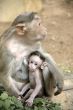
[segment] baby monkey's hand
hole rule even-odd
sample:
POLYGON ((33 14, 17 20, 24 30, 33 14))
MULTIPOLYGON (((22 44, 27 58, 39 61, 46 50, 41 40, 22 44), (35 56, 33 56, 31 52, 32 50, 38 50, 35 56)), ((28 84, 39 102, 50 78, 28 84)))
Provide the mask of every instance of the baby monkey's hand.
POLYGON ((30 107, 33 105, 33 99, 30 98, 26 100, 26 105, 30 107))
POLYGON ((43 68, 48 67, 48 63, 47 62, 43 62, 42 66, 41 64, 41 69, 45 69, 43 68))

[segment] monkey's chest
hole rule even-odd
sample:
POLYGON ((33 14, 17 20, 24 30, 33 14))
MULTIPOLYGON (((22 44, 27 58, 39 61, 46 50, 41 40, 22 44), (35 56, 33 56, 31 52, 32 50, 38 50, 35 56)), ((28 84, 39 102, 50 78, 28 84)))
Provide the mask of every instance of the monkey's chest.
POLYGON ((29 46, 25 45, 24 45, 13 39, 12 39, 8 41, 6 45, 8 50, 10 51, 13 56, 20 59, 21 58, 28 55, 30 51, 30 50, 29 46))
POLYGON ((29 75, 29 79, 30 83, 32 89, 34 89, 36 84, 34 75, 29 75))

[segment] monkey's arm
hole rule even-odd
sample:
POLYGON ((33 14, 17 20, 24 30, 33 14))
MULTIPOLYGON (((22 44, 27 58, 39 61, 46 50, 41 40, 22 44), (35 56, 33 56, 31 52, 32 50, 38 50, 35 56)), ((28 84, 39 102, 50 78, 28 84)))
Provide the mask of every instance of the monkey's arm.
POLYGON ((9 95, 16 95, 14 96, 18 97, 18 95, 20 92, 16 85, 15 80, 12 79, 11 76, 5 76, 5 80, 2 81, 2 83, 5 89, 8 91, 9 95))
POLYGON ((16 81, 21 82, 23 83, 25 79, 25 82, 28 82, 28 73, 27 75, 28 71, 27 64, 26 66, 22 60, 24 59, 22 59, 19 61, 14 60, 12 63, 12 67, 11 65, 12 69, 11 71, 12 71, 11 77, 16 80, 16 81))

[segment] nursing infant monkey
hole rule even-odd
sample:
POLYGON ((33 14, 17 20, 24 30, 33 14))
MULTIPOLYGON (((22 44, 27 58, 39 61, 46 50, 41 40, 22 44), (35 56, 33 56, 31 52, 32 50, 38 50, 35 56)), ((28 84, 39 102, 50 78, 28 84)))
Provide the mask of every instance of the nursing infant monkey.
POLYGON ((34 98, 38 95, 39 96, 43 96, 44 94, 44 85, 43 87, 44 83, 43 82, 42 69, 44 69, 45 66, 49 66, 48 65, 45 61, 45 59, 42 55, 42 54, 37 51, 33 52, 29 55, 27 60, 28 62, 27 61, 28 66, 27 64, 28 68, 29 76, 29 83, 26 84, 22 89, 19 95, 20 96, 22 96, 18 98, 22 99, 21 98, 25 92, 29 89, 29 90, 26 94, 23 99, 26 101, 28 106, 32 106, 34 98))
POLYGON ((64 81, 63 83, 63 78, 61 74, 61 72, 58 68, 55 62, 50 55, 44 52, 41 45, 42 39, 43 41, 47 34, 46 29, 42 24, 41 20, 37 13, 33 12, 29 12, 31 13, 24 13, 16 17, 16 18, 10 27, 4 32, 0 38, 0 81, 3 85, 4 87, 8 92, 8 93, 17 97, 18 97, 22 89, 28 82, 29 81, 27 68, 26 64, 23 64, 23 59, 26 59, 28 55, 34 51, 38 51, 44 56, 45 60, 48 64, 48 68, 46 67, 44 67, 44 69, 42 71, 44 82, 43 88, 45 85, 45 90, 46 94, 48 97, 52 97, 54 94, 57 95, 61 93, 63 89, 64 81), (57 87, 57 91, 55 93, 55 86, 57 87))

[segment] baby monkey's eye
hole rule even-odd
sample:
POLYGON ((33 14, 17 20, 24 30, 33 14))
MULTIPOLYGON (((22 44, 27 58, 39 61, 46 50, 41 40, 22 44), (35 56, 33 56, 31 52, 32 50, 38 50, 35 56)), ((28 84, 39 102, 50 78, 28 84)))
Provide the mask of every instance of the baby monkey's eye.
POLYGON ((37 65, 37 63, 34 64, 37 65))
POLYGON ((33 63, 33 61, 29 62, 32 63, 33 63))

